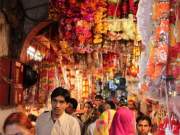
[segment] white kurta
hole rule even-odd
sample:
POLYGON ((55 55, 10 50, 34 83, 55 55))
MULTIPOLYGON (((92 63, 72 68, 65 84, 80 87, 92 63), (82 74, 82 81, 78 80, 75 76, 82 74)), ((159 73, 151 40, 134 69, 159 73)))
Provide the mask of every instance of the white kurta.
POLYGON ((38 118, 36 122, 36 135, 51 135, 51 131, 52 129, 54 124, 52 119, 51 116, 51 112, 44 112, 46 113, 42 113, 38 118))
POLYGON ((60 117, 55 123, 52 130, 51 135, 81 135, 81 132, 80 127, 78 122, 75 118, 70 115, 66 113, 63 113, 60 117))
POLYGON ((86 135, 93 135, 94 134, 94 130, 96 127, 96 121, 92 123, 88 126, 86 133, 84 134, 86 135))

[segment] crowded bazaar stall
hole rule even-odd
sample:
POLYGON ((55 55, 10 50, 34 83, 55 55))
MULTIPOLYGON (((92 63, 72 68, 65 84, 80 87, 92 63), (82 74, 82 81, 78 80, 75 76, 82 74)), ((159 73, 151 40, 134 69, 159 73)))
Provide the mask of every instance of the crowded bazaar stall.
MULTIPOLYGON (((102 93, 106 98, 109 94, 108 90, 104 91, 105 86, 108 82, 113 84, 114 80, 116 74, 125 80, 125 76, 129 76, 136 77, 139 69, 138 64, 139 58, 141 51, 141 38, 137 30, 136 12, 137 12, 138 1, 105 1, 102 0, 98 1, 78 1, 80 2, 72 1, 67 2, 65 1, 51 1, 49 4, 49 17, 50 21, 49 25, 42 29, 37 33, 30 37, 29 44, 25 51, 27 53, 24 59, 26 62, 30 62, 34 64, 34 68, 38 71, 40 80, 38 84, 31 88, 30 92, 38 93, 38 102, 46 102, 49 93, 57 86, 62 86, 71 90, 71 94, 79 100, 91 98, 95 93, 102 93), (36 90, 38 86, 38 91, 32 92, 36 90), (33 63, 32 60, 38 61, 33 63)), ((125 81, 122 88, 112 88, 112 91, 119 89, 125 90, 125 81)), ((32 101, 37 101, 33 99, 32 101)))
POLYGON ((24 67, 24 76, 27 80, 25 72, 30 75, 30 79, 23 82, 24 90, 24 98, 23 102, 26 106, 28 113, 36 112, 43 107, 49 107, 50 103, 50 95, 53 89, 59 86, 66 88, 71 92, 72 97, 76 98, 80 104, 79 109, 81 109, 81 105, 86 101, 93 100, 95 95, 100 94, 105 99, 110 99, 116 102, 123 96, 127 97, 127 101, 134 101, 142 112, 151 116, 153 125, 153 130, 158 131, 158 135, 169 135, 173 134, 178 135, 180 128, 180 97, 180 2, 179 0, 68 0, 50 0, 48 13, 49 19, 39 23, 27 36, 24 42, 20 57, 20 61, 26 64, 24 67))
POLYGON ((179 115, 179 107, 178 105, 180 84, 179 83, 179 45, 180 39, 179 26, 179 2, 175 0, 166 0, 160 1, 154 0, 139 0, 141 1, 131 0, 127 1, 113 0, 106 1, 102 0, 90 1, 92 0, 78 1, 51 0, 49 4, 49 18, 52 22, 32 37, 28 47, 26 48, 27 56, 23 59, 27 62, 33 63, 34 68, 39 74, 40 81, 26 92, 32 97, 31 101, 43 103, 47 101, 49 93, 57 86, 62 86, 70 90, 72 95, 77 98, 80 103, 84 100, 92 99, 94 94, 100 93, 106 98, 111 97, 114 91, 117 98, 122 95, 123 91, 129 91, 129 98, 133 99, 133 95, 139 96, 142 101, 148 104, 147 99, 153 102, 158 102, 158 108, 161 108, 158 116, 158 126, 163 120, 166 128, 169 122, 164 120, 164 118, 176 120, 174 115, 179 115), (33 62, 34 60, 39 62, 33 62), (34 100, 37 96, 38 98, 34 100))

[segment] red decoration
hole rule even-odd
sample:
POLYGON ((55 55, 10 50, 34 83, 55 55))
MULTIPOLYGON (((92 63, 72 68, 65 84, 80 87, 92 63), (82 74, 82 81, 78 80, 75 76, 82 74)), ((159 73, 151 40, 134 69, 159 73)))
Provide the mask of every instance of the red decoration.
POLYGON ((172 58, 177 58, 177 55, 180 54, 180 43, 177 43, 176 45, 169 48, 169 57, 172 58))
POLYGON ((173 134, 174 135, 179 135, 180 127, 180 122, 177 120, 179 119, 177 119, 173 116, 171 116, 170 123, 168 119, 169 118, 165 118, 164 120, 159 126, 157 133, 157 135, 167 135, 165 133, 165 129, 168 128, 169 125, 172 130, 173 134))
POLYGON ((136 77, 139 71, 139 68, 133 65, 130 69, 130 75, 133 75, 131 76, 136 77))
POLYGON ((112 3, 108 5, 107 14, 108 16, 111 16, 114 17, 115 15, 117 17, 121 16, 121 13, 120 13, 120 7, 119 6, 117 7, 117 4, 114 4, 112 3), (115 13, 116 10, 116 13, 115 13), (117 9, 116 8, 117 8, 117 9))
POLYGON ((134 13, 134 0, 129 0, 129 9, 130 13, 134 13))
POLYGON ((122 4, 122 13, 123 17, 127 17, 128 15, 129 9, 128 5, 129 7, 128 2, 127 0, 124 0, 122 4))

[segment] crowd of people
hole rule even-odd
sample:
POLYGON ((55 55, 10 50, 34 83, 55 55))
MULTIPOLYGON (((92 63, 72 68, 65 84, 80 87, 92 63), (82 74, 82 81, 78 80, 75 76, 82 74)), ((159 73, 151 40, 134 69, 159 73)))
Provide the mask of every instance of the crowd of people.
POLYGON ((52 108, 50 111, 46 111, 36 118, 31 115, 27 116, 23 113, 19 111, 11 114, 7 117, 4 123, 3 129, 5 135, 151 135, 151 129, 152 125, 150 117, 144 114, 139 111, 137 105, 132 101, 128 102, 126 98, 122 97, 117 103, 111 100, 106 100, 100 95, 96 95, 94 101, 86 101, 83 108, 81 112, 76 111, 78 104, 77 100, 71 97, 69 91, 61 87, 58 87, 52 91, 51 98, 51 104, 52 108))

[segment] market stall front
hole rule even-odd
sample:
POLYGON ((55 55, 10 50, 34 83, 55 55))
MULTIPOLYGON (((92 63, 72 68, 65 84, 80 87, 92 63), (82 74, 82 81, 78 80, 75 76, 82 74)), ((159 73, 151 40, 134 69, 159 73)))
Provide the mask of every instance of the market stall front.
MULTIPOLYGON (((110 99, 114 101, 118 99, 122 96, 128 97, 128 101, 137 102, 142 112, 151 116, 154 125, 153 129, 160 134, 178 134, 179 129, 180 109, 179 103, 180 99, 180 73, 179 57, 180 51, 180 2, 177 0, 49 0, 49 19, 41 22, 31 30, 24 42, 19 61, 9 59, 8 60, 1 59, 0 75, 0 86, 8 91, 3 90, 3 97, 9 97, 0 99, 3 104, 10 104, 10 96, 14 97, 12 104, 25 103, 27 114, 34 111, 38 116, 40 112, 39 108, 50 105, 49 96, 54 88, 61 86, 69 90, 72 96, 76 98, 80 104, 87 100, 92 100, 96 94, 102 95, 104 99, 110 99), (8 65, 8 74, 1 69, 6 64, 8 65), (15 91, 15 96, 10 92, 15 91), (11 64, 6 63, 9 60, 11 64), (14 88, 19 90, 13 90, 14 88)), ((0 48, 1 55, 7 55, 7 48, 0 48)), ((8 34, 7 26, 2 28, 4 28, 0 34, 8 34)), ((5 37, 2 41, 7 44, 5 37)))
POLYGON ((111 92, 109 91, 121 90, 125 90, 126 83, 120 85, 119 79, 116 83, 116 74, 119 74, 119 77, 125 79, 126 76, 131 76, 136 78, 139 70, 138 63, 141 50, 141 39, 137 29, 136 16, 138 1, 121 1, 78 1, 80 2, 71 1, 67 2, 63 1, 51 1, 49 4, 49 17, 50 21, 46 21, 39 24, 30 33, 25 40, 21 55, 21 60, 26 63, 31 63, 37 71, 39 73, 40 79, 39 83, 34 88, 34 93, 38 94, 38 102, 45 102, 50 92, 57 86, 62 86, 72 91, 71 94, 79 100, 92 98, 95 93, 100 93, 107 97, 111 92), (124 88, 117 86, 124 84, 124 88))
POLYGON ((179 100, 179 40, 179 1, 172 1, 166 0, 162 1, 142 0, 138 1, 134 0, 110 0, 106 1, 102 0, 90 1, 92 0, 78 1, 51 0, 49 4, 49 21, 35 28, 26 41, 20 58, 26 63, 30 63, 39 74, 39 82, 28 90, 27 101, 42 103, 46 103, 50 92, 57 86, 61 86, 70 90, 73 97, 75 97, 79 102, 93 98, 94 94, 98 93, 107 98, 115 93, 116 98, 125 95, 129 92, 129 96, 135 92, 143 103, 147 98, 158 103, 158 108, 155 103, 150 105, 157 107, 158 117, 156 125, 160 127, 160 133, 162 127, 168 131, 163 130, 162 132, 169 132, 169 125, 173 133, 178 132, 178 128, 172 129, 172 120, 176 121, 174 125, 178 125, 179 112, 179 107, 177 103, 179 100), (170 103, 173 104, 171 109, 170 103))

